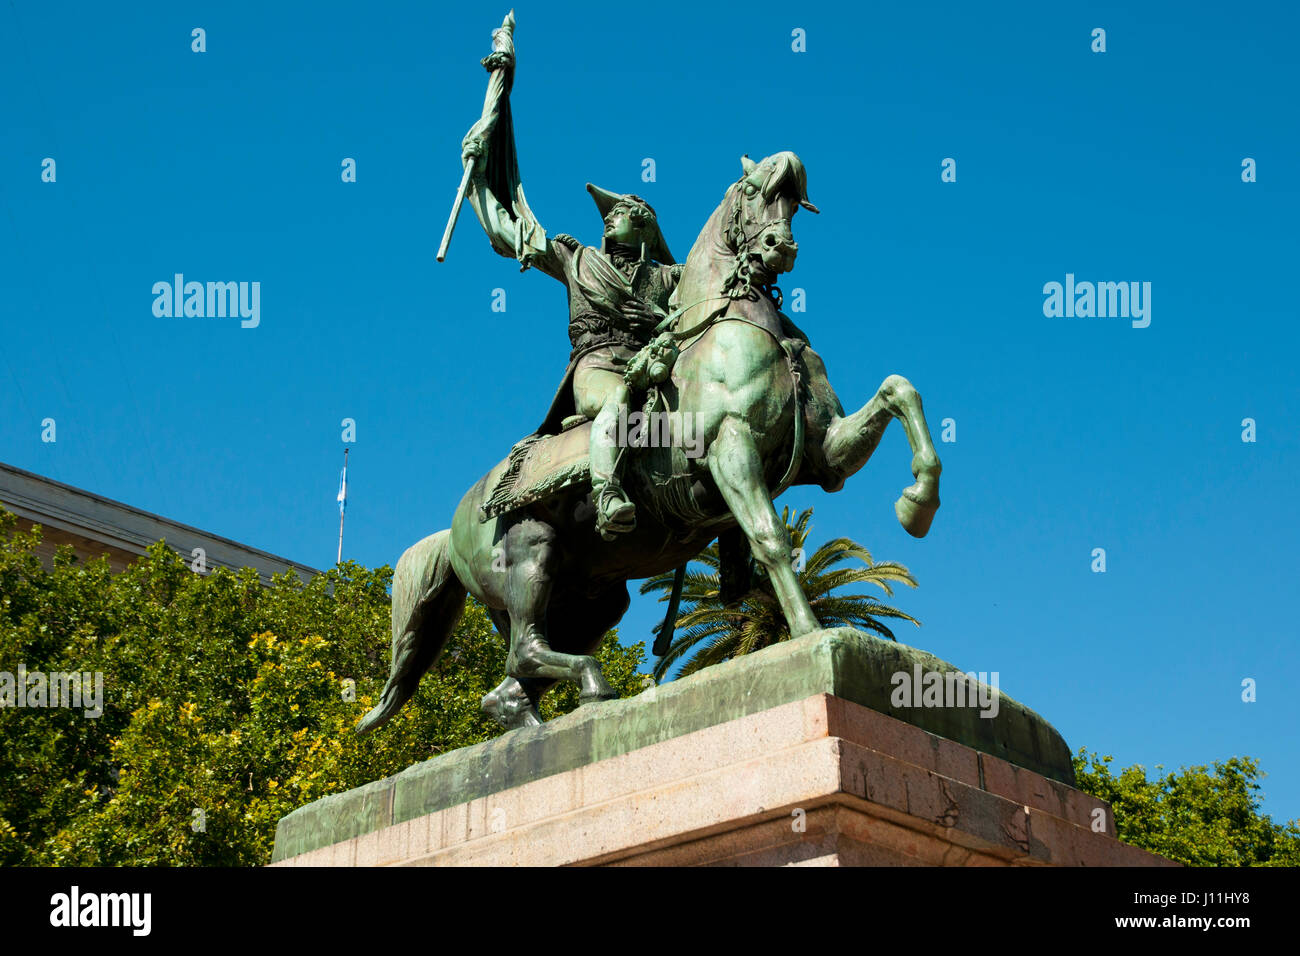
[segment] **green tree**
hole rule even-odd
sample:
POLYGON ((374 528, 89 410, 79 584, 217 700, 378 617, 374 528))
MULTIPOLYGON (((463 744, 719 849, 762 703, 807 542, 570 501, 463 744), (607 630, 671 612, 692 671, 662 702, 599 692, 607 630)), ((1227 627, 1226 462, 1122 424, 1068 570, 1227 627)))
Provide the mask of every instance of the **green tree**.
MULTIPOLYGON (((479 711, 479 700, 503 675, 506 649, 483 608, 472 600, 442 657, 423 681, 415 698, 382 731, 357 739, 351 728, 378 698, 389 668, 389 571, 346 563, 306 582, 287 574, 264 588, 253 569, 195 574, 161 542, 120 575, 111 573, 104 558, 82 564, 62 548, 47 571, 34 554, 40 531, 16 532, 14 517, 0 509, 0 672, 100 672, 103 676, 103 714, 96 719, 72 708, 0 709, 0 865, 260 865, 269 861, 277 819, 306 802, 386 776, 443 752, 490 739, 503 730, 479 711)), ((642 691, 644 645, 622 647, 611 630, 597 654, 612 685, 625 697, 642 691)), ((547 719, 577 707, 577 689, 565 686, 548 696, 541 710, 547 719)))
POLYGON ((1278 825, 1260 811, 1258 778, 1263 775, 1255 758, 1239 757, 1167 773, 1158 765, 1156 779, 1148 779, 1143 765, 1130 766, 1113 776, 1110 766, 1113 758, 1081 750, 1072 758, 1079 788, 1111 804, 1118 838, 1124 842, 1154 852, 1188 866, 1300 866, 1300 820, 1278 825))
MULTIPOLYGON (((750 559, 753 584, 750 591, 730 606, 721 597, 721 558, 716 541, 694 559, 705 569, 688 567, 683 585, 681 609, 674 628, 683 632, 673 640, 667 653, 654 665, 653 676, 662 681, 674 664, 685 659, 678 676, 685 676, 704 668, 790 639, 789 629, 771 582, 762 566, 750 559)), ((847 538, 839 538, 826 542, 810 555, 805 554, 813 508, 805 509, 791 525, 789 507, 784 508, 781 518, 790 532, 793 554, 805 556, 794 564, 800 585, 822 627, 848 626, 874 632, 890 639, 897 639, 881 618, 906 619, 919 627, 920 622, 907 613, 879 602, 872 595, 840 593, 846 587, 870 584, 893 596, 891 582, 917 587, 907 567, 895 562, 875 562, 867 548, 847 538), (862 567, 837 567, 848 561, 862 561, 862 567)), ((641 594, 660 592, 661 603, 669 600, 674 574, 670 572, 647 579, 641 587, 641 594)))

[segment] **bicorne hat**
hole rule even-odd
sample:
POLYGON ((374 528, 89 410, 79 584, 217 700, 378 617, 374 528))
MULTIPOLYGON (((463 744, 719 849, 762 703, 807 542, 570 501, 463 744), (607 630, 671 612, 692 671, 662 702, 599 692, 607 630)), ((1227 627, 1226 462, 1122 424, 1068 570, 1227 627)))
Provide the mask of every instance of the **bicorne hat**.
POLYGON ((654 209, 643 199, 633 194, 620 194, 606 190, 589 183, 586 187, 596 204, 603 220, 607 217, 616 204, 624 201, 634 203, 642 207, 648 215, 651 237, 646 239, 646 255, 662 264, 671 265, 675 263, 660 229, 654 209))

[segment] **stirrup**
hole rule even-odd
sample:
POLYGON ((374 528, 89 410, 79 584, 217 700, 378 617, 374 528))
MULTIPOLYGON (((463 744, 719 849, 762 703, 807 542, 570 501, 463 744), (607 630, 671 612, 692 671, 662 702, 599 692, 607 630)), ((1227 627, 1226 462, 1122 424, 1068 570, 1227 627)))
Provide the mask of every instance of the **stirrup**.
POLYGON ((604 540, 611 541, 619 534, 630 532, 635 529, 635 506, 622 495, 622 490, 617 482, 610 481, 603 484, 596 497, 596 529, 604 540), (609 509, 614 499, 622 500, 623 504, 610 513, 609 509))

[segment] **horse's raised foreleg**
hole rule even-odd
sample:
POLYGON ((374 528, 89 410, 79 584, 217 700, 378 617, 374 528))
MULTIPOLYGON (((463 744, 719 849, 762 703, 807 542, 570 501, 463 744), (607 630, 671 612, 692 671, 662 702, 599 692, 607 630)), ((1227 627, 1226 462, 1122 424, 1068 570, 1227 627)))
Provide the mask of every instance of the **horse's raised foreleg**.
POLYGON ((547 612, 558 559, 557 535, 553 527, 531 518, 524 518, 510 527, 503 539, 506 581, 505 598, 510 624, 510 647, 506 667, 507 673, 527 689, 529 681, 571 680, 580 685, 580 703, 613 698, 617 696, 604 677, 596 659, 590 655, 561 653, 553 650, 547 636, 547 612))
POLYGON ((748 425, 731 416, 722 422, 716 438, 709 446, 707 459, 710 472, 729 509, 750 541, 753 555, 767 570, 788 623, 793 638, 818 630, 820 626, 800 585, 793 566, 789 532, 775 510, 765 483, 762 462, 748 425))
POLYGON ((923 537, 928 531, 939 504, 939 480, 941 464, 931 438, 919 394, 907 379, 891 374, 882 384, 874 397, 860 410, 850 415, 835 418, 827 430, 823 445, 824 456, 828 465, 844 479, 859 470, 873 454, 890 420, 897 418, 902 425, 913 453, 911 468, 915 482, 905 490, 895 504, 896 514, 904 529, 914 536, 923 537))

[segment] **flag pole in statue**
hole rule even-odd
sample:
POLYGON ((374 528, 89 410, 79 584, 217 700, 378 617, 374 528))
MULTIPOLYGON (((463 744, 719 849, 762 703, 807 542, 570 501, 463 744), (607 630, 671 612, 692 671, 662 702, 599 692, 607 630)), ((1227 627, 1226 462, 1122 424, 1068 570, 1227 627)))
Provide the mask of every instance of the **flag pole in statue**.
MULTIPOLYGON (((513 32, 515 25, 514 13, 512 9, 504 19, 501 26, 493 32, 493 52, 480 62, 490 73, 479 129, 484 137, 488 137, 504 109, 506 120, 509 124, 508 97, 513 78, 514 56, 513 32)), ((465 163, 464 171, 436 257, 437 262, 444 261, 471 178, 478 160, 465 163)), ((513 135, 512 130, 508 138, 513 152, 513 135)))

